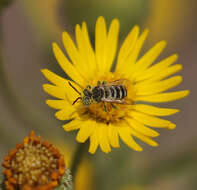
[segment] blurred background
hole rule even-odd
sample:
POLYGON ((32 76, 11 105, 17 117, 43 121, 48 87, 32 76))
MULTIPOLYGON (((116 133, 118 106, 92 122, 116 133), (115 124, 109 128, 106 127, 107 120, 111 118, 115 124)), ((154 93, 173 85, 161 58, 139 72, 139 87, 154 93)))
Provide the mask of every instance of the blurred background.
POLYGON ((66 159, 70 160, 76 145, 74 132, 69 134, 62 132, 62 122, 55 119, 53 110, 44 103, 48 96, 42 91, 42 84, 46 82, 40 71, 41 68, 48 68, 63 76, 62 72, 52 54, 51 43, 56 40, 61 47, 61 34, 65 29, 74 37, 74 25, 86 20, 93 42, 94 36, 94 27, 97 16, 103 15, 108 23, 115 17, 120 20, 120 41, 124 39, 129 30, 137 23, 142 30, 148 27, 150 31, 149 36, 143 50, 145 51, 161 40, 166 40, 169 44, 161 56, 163 58, 174 53, 179 53, 179 62, 183 64, 182 74, 184 78, 183 83, 176 89, 189 89, 191 93, 188 98, 175 102, 165 105, 181 109, 180 113, 169 118, 178 125, 174 131, 160 130, 161 134, 157 139, 160 145, 156 149, 143 144, 144 151, 139 153, 133 151, 122 144, 120 149, 114 149, 108 156, 99 150, 94 156, 89 154, 82 164, 76 186, 77 190, 148 190, 197 190, 197 147, 196 105, 197 90, 195 81, 197 66, 196 61, 197 43, 197 27, 196 23, 197 11, 197 0, 191 0, 187 1, 183 0, 104 0, 41 0, 0 0, 0 162, 10 148, 23 139, 33 129, 42 136, 53 142, 62 149, 66 159))

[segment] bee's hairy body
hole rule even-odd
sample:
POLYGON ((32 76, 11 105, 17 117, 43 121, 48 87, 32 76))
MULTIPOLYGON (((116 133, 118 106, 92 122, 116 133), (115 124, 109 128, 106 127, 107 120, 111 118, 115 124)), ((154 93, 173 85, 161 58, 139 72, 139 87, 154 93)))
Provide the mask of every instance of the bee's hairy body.
POLYGON ((72 88, 80 95, 73 103, 74 105, 80 98, 82 101, 83 105, 88 106, 93 103, 108 102, 112 104, 112 103, 125 104, 132 104, 132 101, 124 99, 127 97, 127 90, 125 86, 126 85, 123 85, 126 80, 124 79, 120 79, 115 81, 109 82, 103 81, 102 83, 99 81, 98 80, 97 86, 92 86, 88 85, 83 91, 82 93, 78 92, 76 88, 69 83, 72 88))
POLYGON ((106 86, 103 85, 99 86, 93 87, 92 92, 92 96, 93 100, 99 103, 99 102, 103 101, 107 101, 112 102, 117 100, 121 100, 127 96, 127 90, 124 86, 120 85, 106 86))

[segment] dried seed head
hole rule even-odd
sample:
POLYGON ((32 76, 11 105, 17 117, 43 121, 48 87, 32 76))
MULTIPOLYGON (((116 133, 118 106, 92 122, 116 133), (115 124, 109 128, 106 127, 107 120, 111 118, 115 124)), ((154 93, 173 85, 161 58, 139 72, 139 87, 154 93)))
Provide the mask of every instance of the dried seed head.
POLYGON ((59 184, 60 178, 64 175, 65 171, 65 167, 64 160, 62 156, 56 148, 50 143, 46 141, 40 142, 40 136, 35 136, 33 130, 29 135, 29 136, 25 138, 23 143, 17 144, 15 149, 11 150, 9 154, 4 158, 3 167, 5 168, 4 173, 6 179, 5 186, 6 184, 6 189, 10 190, 18 188, 28 190, 37 189, 37 190, 41 189, 46 190, 52 189, 59 184))

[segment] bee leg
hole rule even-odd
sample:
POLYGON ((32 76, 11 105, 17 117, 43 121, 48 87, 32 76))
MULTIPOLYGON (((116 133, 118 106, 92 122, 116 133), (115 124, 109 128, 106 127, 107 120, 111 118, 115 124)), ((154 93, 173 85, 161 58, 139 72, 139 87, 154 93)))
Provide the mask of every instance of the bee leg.
POLYGON ((102 84, 103 85, 107 84, 107 81, 103 81, 102 84))
POLYGON ((105 102, 104 102, 103 106, 104 104, 104 111, 107 112, 108 112, 105 102))
POLYGON ((110 103, 113 108, 116 109, 118 108, 112 103, 110 103))
POLYGON ((97 86, 100 86, 101 85, 101 81, 98 81, 97 84, 97 86))

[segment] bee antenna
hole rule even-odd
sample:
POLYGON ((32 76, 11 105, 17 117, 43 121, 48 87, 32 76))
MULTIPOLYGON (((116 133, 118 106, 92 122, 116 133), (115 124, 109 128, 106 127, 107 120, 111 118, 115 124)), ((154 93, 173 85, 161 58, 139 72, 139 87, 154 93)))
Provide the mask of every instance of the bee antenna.
POLYGON ((80 97, 79 97, 71 104, 74 105, 79 99, 83 99, 80 97))
POLYGON ((80 95, 82 94, 69 82, 68 82, 71 87, 80 95))

